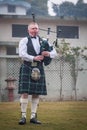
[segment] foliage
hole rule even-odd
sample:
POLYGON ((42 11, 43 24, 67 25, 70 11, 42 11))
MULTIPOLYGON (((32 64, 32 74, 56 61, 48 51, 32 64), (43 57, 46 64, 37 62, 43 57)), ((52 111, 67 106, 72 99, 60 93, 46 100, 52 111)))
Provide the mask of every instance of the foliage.
MULTIPOLYGON (((87 47, 82 47, 84 48, 78 47, 72 47, 71 48, 70 43, 65 42, 65 40, 63 39, 60 44, 57 45, 56 43, 56 48, 58 55, 59 53, 58 57, 60 54, 60 59, 59 57, 60 61, 64 61, 69 63, 71 68, 71 76, 73 77, 75 85, 76 85, 76 83, 79 67, 78 69, 78 64, 79 58, 80 56, 86 60, 87 62, 87 47)), ((62 63, 62 68, 64 64, 64 62, 60 62, 62 63)))
POLYGON ((84 0, 78 0, 77 3, 78 4, 83 4, 84 2, 84 0))
POLYGON ((60 10, 60 14, 58 14, 56 15, 63 16, 68 16, 72 15, 74 7, 75 7, 73 3, 71 2, 65 2, 61 4, 60 4, 59 8, 60 10))
POLYGON ((32 12, 37 15, 44 15, 42 16, 46 15, 44 16, 48 15, 47 10, 47 0, 25 0, 31 4, 31 10, 28 10, 27 15, 28 13, 28 15, 32 13, 32 12))
MULTIPOLYGON (((68 0, 64 2, 63 1, 60 5, 56 4, 53 4, 53 8, 54 12, 58 15, 57 16, 63 17, 64 16, 79 17, 87 17, 87 4, 84 3, 84 0, 78 0, 76 4, 76 5, 73 3, 68 1, 68 0)), ((33 12, 37 15, 48 16, 47 1, 49 0, 24 0, 30 3, 31 5, 31 10, 28 10, 27 15, 29 15, 33 12)))
POLYGON ((73 2, 68 2, 68 0, 66 1, 61 3, 60 5, 56 4, 57 5, 54 4, 53 8, 55 12, 57 15, 57 16, 61 16, 61 17, 65 16, 78 17, 87 17, 87 4, 85 4, 83 0, 78 0, 76 4, 72 3, 73 2))
POLYGON ((63 39, 60 44, 56 46, 56 49, 57 51, 60 55, 61 56, 63 57, 65 61, 69 62, 70 64, 74 64, 74 63, 77 57, 78 58, 80 56, 81 56, 86 59, 87 56, 84 54, 84 51, 87 50, 87 47, 84 47, 82 48, 78 46, 76 47, 72 47, 71 48, 70 43, 65 42, 65 39, 63 39))

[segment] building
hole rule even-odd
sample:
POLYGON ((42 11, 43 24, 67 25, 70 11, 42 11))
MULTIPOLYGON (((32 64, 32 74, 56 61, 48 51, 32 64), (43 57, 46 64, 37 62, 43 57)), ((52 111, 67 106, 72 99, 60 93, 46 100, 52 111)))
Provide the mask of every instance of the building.
MULTIPOLYGON (((32 18, 32 14, 31 16, 27 16, 26 13, 28 6, 30 9, 30 5, 27 5, 21 2, 22 3, 16 3, 13 1, 12 0, 13 3, 4 3, 0 1, 0 79, 1 97, 2 95, 1 100, 2 100, 6 99, 4 90, 6 90, 6 86, 7 84, 5 81, 8 77, 13 76, 13 77, 18 79, 18 73, 20 64, 20 60, 18 56, 18 46, 19 42, 22 37, 27 36, 27 27, 29 23, 33 20, 32 18), (8 9, 9 5, 10 7, 12 6, 13 7, 12 10, 8 9)), ((38 16, 37 15, 36 20, 39 25, 40 29, 40 35, 43 37, 48 37, 48 34, 46 30, 50 29, 49 41, 53 44, 53 43, 57 38, 58 40, 58 44, 60 43, 62 39, 64 39, 72 45, 70 46, 78 46, 82 47, 87 46, 87 38, 86 34, 87 28, 87 19, 72 18, 60 17, 46 17, 38 16)), ((62 85, 63 85, 62 96, 63 100, 68 100, 75 99, 75 97, 75 96, 79 96, 77 97, 76 98, 79 100, 87 99, 87 91, 86 86, 87 84, 85 80, 84 83, 82 78, 82 80, 84 87, 84 91, 80 91, 83 90, 83 86, 78 83, 76 87, 77 94, 75 95, 75 91, 73 95, 73 88, 71 84, 73 84, 72 82, 72 78, 68 77, 68 74, 70 74, 70 72, 67 72, 67 76, 65 75, 64 81, 62 85), (70 81, 68 81, 68 78, 70 78, 70 81), (66 87, 64 89, 64 87, 66 83, 66 87)), ((52 99, 59 100, 60 98, 60 76, 58 71, 58 75, 57 74, 56 69, 55 69, 54 73, 52 68, 57 67, 52 62, 51 67, 49 66, 45 69, 47 74, 47 84, 49 93, 48 94, 47 99, 52 99), (56 78, 51 82, 51 78, 55 78, 54 77, 56 78), (53 71, 48 71, 49 69, 53 71), (58 83, 59 81, 59 85, 57 85, 58 83), (58 80, 57 77, 57 75, 58 76, 58 80), (52 74, 53 76, 50 75, 52 74), (55 87, 54 85, 55 83, 55 87)), ((67 66, 65 69, 67 68, 67 71, 69 66, 67 64, 67 66)), ((85 67, 85 73, 87 73, 86 70, 87 68, 85 67)), ((15 95, 17 95, 17 91, 16 89, 15 95)), ((81 67, 84 67, 82 64, 81 63, 81 67)), ((59 61, 57 66, 59 67, 59 61)), ((18 87, 18 84, 15 86, 18 87)), ((16 97, 15 101, 17 99, 16 97)))
POLYGON ((1 0, 0 3, 0 14, 3 15, 26 15, 27 14, 27 10, 31 8, 31 5, 28 3, 24 1, 21 1, 17 0, 19 1, 11 0, 1 0))

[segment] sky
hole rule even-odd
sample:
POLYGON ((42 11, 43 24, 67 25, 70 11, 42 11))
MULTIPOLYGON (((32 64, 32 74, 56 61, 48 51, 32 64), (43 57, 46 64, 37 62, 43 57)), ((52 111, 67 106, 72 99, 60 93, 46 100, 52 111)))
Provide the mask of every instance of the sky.
MULTIPOLYGON (((76 4, 78 0, 48 0, 47 4, 48 8, 48 14, 52 16, 56 16, 56 14, 53 9, 52 7, 52 3, 54 3, 58 5, 61 4, 61 3, 66 1, 71 2, 75 4, 76 4)), ((84 0, 84 3, 87 3, 87 0, 84 0)))

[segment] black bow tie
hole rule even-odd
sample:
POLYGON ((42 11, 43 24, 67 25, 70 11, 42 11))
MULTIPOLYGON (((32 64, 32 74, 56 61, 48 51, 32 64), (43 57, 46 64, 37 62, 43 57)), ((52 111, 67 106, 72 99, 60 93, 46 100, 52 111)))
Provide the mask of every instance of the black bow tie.
POLYGON ((32 36, 30 37, 36 39, 36 36, 32 36))

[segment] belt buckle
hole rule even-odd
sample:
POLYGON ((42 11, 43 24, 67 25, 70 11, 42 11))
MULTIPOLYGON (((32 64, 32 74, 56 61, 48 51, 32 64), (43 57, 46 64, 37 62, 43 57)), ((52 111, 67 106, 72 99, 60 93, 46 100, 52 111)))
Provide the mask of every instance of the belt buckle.
POLYGON ((37 66, 37 62, 32 62, 31 65, 33 67, 37 66))

